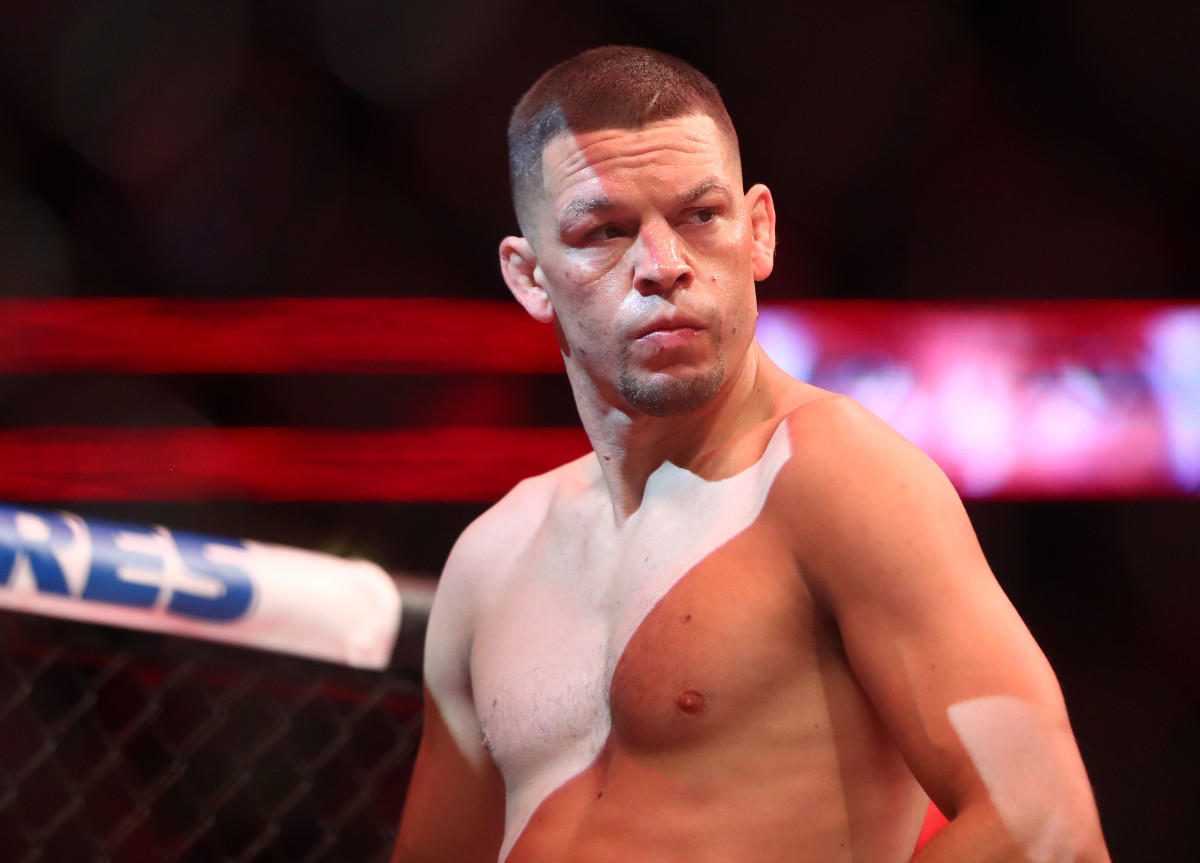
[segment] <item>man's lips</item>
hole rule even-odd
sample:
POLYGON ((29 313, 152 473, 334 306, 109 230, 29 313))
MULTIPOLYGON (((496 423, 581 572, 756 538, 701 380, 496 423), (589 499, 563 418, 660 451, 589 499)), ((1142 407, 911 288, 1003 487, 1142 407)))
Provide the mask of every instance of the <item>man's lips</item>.
POLYGON ((655 352, 682 349, 689 347, 701 336, 705 329, 700 323, 690 320, 673 319, 657 322, 641 330, 634 342, 655 352))
POLYGON ((688 347, 701 334, 702 330, 693 329, 689 326, 678 326, 678 328, 667 330, 655 330, 646 334, 637 340, 639 344, 646 344, 651 348, 658 350, 669 350, 688 347))
POLYGON ((635 336, 635 340, 642 340, 648 337, 668 334, 684 336, 697 334, 706 328, 700 322, 693 319, 681 317, 673 317, 656 321, 640 329, 635 336))

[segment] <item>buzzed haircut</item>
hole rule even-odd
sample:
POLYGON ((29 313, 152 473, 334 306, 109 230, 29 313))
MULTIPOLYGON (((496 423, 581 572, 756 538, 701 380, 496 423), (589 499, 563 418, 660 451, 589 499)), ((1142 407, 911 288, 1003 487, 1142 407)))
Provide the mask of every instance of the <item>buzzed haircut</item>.
POLYGON ((551 141, 567 132, 582 133, 614 128, 636 130, 654 122, 696 114, 710 116, 738 156, 737 134, 718 90, 708 78, 686 62, 655 50, 626 46, 605 46, 586 51, 551 68, 532 85, 515 107, 508 128, 510 182, 516 214, 523 232, 529 237, 533 222, 530 210, 532 194, 542 186, 542 152, 551 141))

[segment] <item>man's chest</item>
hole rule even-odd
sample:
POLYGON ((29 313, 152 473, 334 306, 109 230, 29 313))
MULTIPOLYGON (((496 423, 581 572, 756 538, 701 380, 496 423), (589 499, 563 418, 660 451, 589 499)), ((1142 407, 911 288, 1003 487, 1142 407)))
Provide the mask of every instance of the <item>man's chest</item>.
POLYGON ((746 708, 757 691, 796 673, 801 646, 818 629, 816 614, 789 552, 767 526, 755 524, 693 564, 680 577, 663 584, 650 575, 616 589, 575 591, 548 584, 511 591, 489 609, 487 621, 478 629, 472 650, 471 671, 475 703, 485 741, 501 769, 509 776, 533 770, 577 747, 578 757, 590 763, 613 731, 628 741, 662 750, 719 730, 727 717, 746 708))
POLYGON ((584 525, 540 534, 515 563, 477 628, 471 654, 472 689, 485 742, 512 788, 525 782, 561 781, 594 761, 615 726, 653 732, 655 728, 668 727, 678 717, 719 717, 719 701, 742 670, 737 667, 737 645, 752 652, 760 639, 762 609, 780 608, 779 596, 794 588, 795 570, 784 545, 763 516, 773 482, 788 455, 786 433, 781 430, 751 469, 719 482, 707 482, 676 468, 656 474, 648 485, 644 505, 619 536, 591 536, 584 525), (652 721, 661 712, 668 726, 652 721))

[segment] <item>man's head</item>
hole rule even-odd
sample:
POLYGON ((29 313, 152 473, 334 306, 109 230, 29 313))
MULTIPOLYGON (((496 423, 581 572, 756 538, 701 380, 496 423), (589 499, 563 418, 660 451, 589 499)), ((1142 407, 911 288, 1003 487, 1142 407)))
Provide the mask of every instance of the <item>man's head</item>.
POLYGON ((731 122, 711 82, 681 61, 638 48, 606 48, 586 53, 551 70, 531 88, 516 109, 510 131, 514 194, 524 236, 504 238, 500 247, 501 269, 512 292, 533 317, 554 323, 578 403, 661 417, 691 412, 710 403, 741 370, 752 346, 755 315, 754 282, 767 277, 773 264, 775 214, 769 191, 759 184, 743 192, 740 160, 731 122))
POLYGON ((583 133, 606 129, 638 130, 653 122, 695 114, 712 118, 735 158, 739 157, 736 132, 717 88, 699 70, 676 58, 653 50, 626 46, 608 46, 588 50, 551 68, 537 80, 516 105, 508 127, 509 170, 514 206, 524 236, 535 238, 535 221, 531 215, 532 201, 543 193, 542 157, 546 147, 552 140, 569 133, 583 133))

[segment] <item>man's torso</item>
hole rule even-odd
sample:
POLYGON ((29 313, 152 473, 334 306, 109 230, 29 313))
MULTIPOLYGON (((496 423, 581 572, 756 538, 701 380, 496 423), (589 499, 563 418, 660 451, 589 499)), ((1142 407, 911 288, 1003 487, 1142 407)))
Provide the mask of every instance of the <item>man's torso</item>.
POLYGON ((758 429, 737 442, 708 480, 668 464, 651 477, 641 508, 618 530, 586 484, 557 481, 553 503, 509 564, 491 576, 474 635, 469 667, 474 701, 485 745, 505 777, 507 797, 507 863, 636 861, 908 860, 927 802, 864 698, 838 642, 835 628, 806 588, 802 566, 778 516, 778 508, 806 505, 772 493, 777 476, 793 454, 786 421, 758 429))

